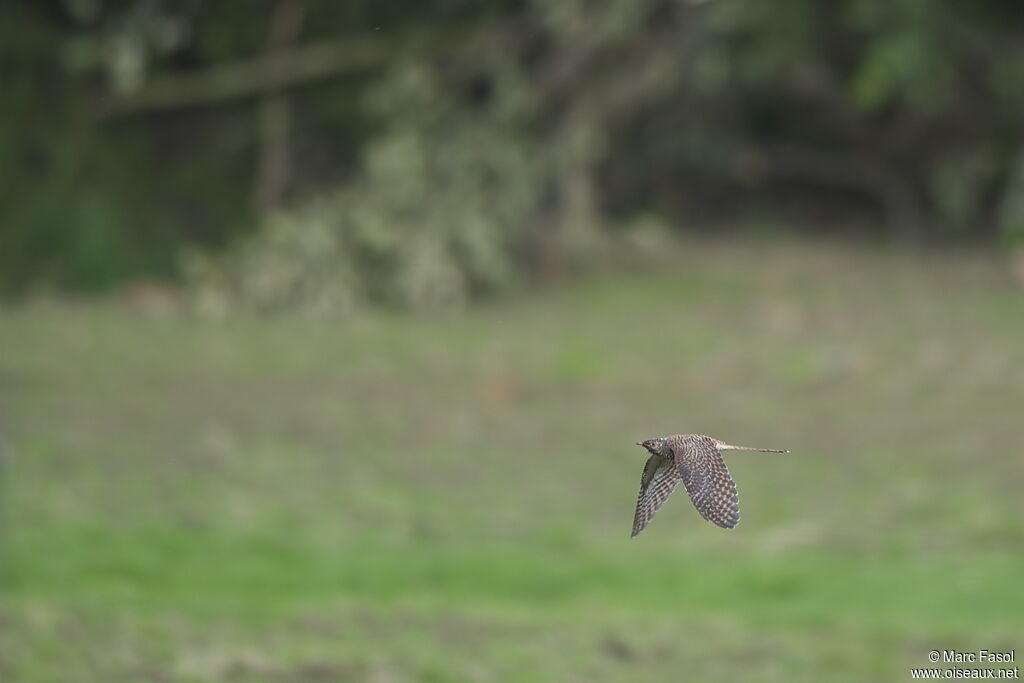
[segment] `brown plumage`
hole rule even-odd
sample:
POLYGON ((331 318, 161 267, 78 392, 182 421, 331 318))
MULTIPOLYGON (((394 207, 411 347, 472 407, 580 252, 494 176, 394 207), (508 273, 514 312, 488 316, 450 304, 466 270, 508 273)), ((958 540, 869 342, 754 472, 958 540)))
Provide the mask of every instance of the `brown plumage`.
POLYGON ((723 528, 734 528, 740 520, 737 489, 720 452, 727 450, 739 450, 778 453, 786 453, 790 451, 733 446, 708 436, 693 434, 684 434, 646 440, 637 444, 645 447, 652 454, 644 467, 631 536, 635 536, 643 530, 680 482, 684 485, 695 507, 704 518, 723 528))

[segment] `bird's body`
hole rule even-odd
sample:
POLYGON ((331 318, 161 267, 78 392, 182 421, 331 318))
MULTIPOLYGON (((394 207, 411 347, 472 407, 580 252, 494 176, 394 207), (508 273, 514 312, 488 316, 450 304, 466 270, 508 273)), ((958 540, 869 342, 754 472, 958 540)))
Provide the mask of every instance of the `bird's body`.
POLYGON ((643 472, 631 536, 635 536, 643 530, 681 481, 684 485, 695 507, 704 518, 724 528, 734 528, 740 520, 737 490, 721 454, 724 450, 738 450, 785 453, 790 451, 732 446, 711 437, 695 434, 681 434, 638 442, 651 453, 643 472))

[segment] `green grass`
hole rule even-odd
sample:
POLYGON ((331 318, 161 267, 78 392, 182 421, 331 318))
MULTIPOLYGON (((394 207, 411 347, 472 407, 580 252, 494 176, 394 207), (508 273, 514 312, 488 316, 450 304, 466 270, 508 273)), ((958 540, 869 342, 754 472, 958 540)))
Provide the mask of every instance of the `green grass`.
POLYGON ((933 648, 1011 648, 1024 639, 1024 595, 1019 588, 1024 542, 1024 298, 982 254, 917 256, 826 246, 735 247, 694 245, 676 271, 603 279, 437 319, 366 316, 334 325, 294 319, 203 321, 181 316, 149 318, 109 305, 42 304, 0 312, 0 446, 3 450, 0 676, 4 681, 219 680, 762 680, 905 680, 933 648), (640 538, 627 538, 643 455, 634 440, 680 431, 705 432, 737 443, 793 449, 791 455, 732 454, 729 466, 740 488, 743 522, 729 533, 702 521, 679 490, 640 538))

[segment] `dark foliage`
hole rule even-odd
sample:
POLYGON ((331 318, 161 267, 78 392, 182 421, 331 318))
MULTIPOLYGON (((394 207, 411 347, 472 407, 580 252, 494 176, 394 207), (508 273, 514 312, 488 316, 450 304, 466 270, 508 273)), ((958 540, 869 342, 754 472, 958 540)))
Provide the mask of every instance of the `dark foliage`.
POLYGON ((1013 0, 840 0, 583 1, 408 2, 267 0, 242 3, 142 0, 14 0, 0 5, 4 102, 0 110, 0 287, 10 292, 39 285, 91 290, 142 277, 180 278, 183 252, 228 256, 188 258, 194 276, 260 308, 314 302, 369 301, 415 307, 449 305, 523 281, 563 274, 599 259, 608 237, 651 217, 674 231, 757 221, 851 230, 911 242, 957 239, 1022 241, 1024 229, 1024 6, 1013 0))

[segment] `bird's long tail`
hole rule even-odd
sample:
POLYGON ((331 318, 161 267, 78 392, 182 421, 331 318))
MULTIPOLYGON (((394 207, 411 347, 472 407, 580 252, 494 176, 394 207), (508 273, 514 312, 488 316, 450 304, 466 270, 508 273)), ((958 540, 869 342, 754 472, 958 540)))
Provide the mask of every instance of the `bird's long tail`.
POLYGON ((751 447, 737 446, 723 443, 719 443, 718 446, 719 450, 727 450, 750 451, 773 453, 779 453, 786 454, 790 452, 789 450, 768 449, 751 447))

